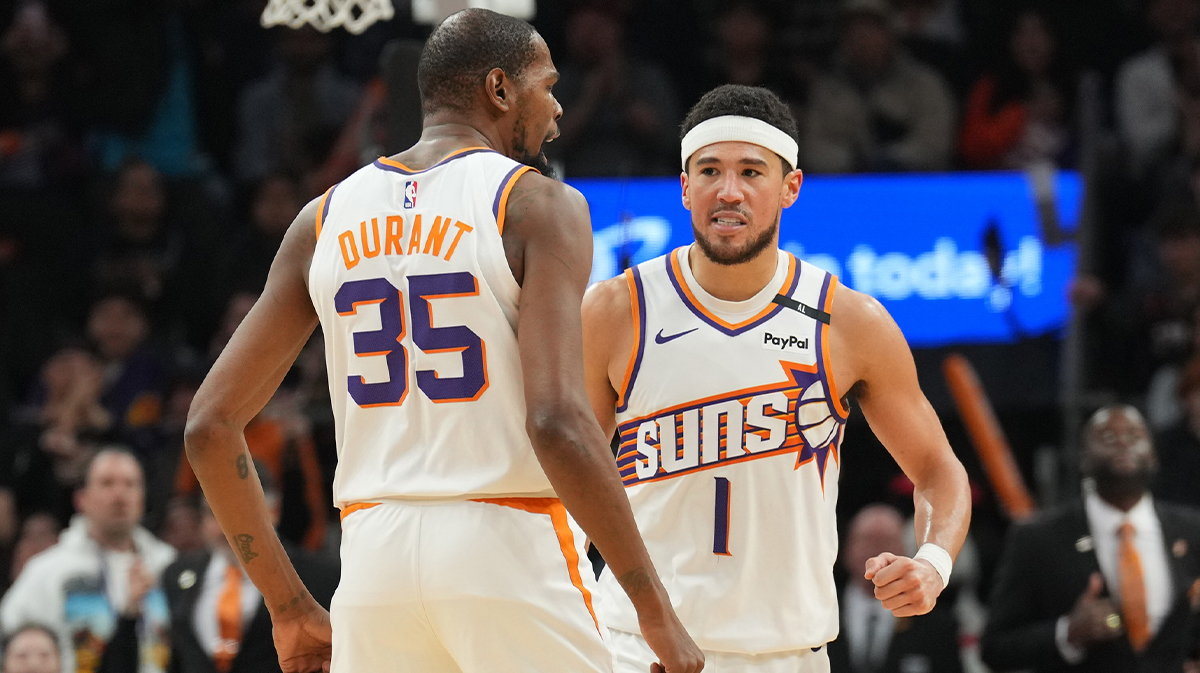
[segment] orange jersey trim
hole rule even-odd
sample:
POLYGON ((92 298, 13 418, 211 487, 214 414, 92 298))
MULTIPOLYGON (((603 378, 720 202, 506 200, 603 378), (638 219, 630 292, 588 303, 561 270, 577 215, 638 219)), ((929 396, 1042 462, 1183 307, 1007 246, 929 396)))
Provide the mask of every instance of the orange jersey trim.
POLYGON ((643 327, 641 323, 641 301, 632 269, 627 269, 624 273, 630 293, 634 341, 633 346, 629 355, 626 369, 618 395, 616 408, 624 408, 627 403, 627 398, 636 369, 639 355, 643 348, 643 327))
MULTIPOLYGON (((829 339, 830 324, 823 322, 820 326, 821 332, 821 353, 823 368, 829 388, 828 393, 836 413, 844 420, 848 418, 849 412, 844 406, 836 386, 831 366, 829 339)), ((821 310, 831 314, 831 310, 834 293, 838 285, 837 276, 830 275, 830 284, 821 310)))
POLYGON ((473 499, 474 502, 493 504, 550 516, 554 530, 558 539, 561 551, 566 561, 571 582, 580 592, 599 634, 600 630, 599 623, 593 608, 591 592, 584 586, 579 570, 579 556, 574 544, 574 537, 569 525, 565 508, 557 498, 540 498, 511 497, 507 498, 493 498, 473 499))
POLYGON ((378 162, 385 165, 400 169, 408 173, 418 173, 429 170, 463 153, 482 150, 492 151, 491 148, 480 146, 474 146, 460 149, 453 152, 440 159, 431 166, 424 169, 413 169, 393 159, 385 157, 379 157, 378 162))
POLYGON ((499 233, 503 233, 506 216, 507 203, 512 189, 520 177, 526 173, 535 170, 531 167, 527 166, 520 166, 512 175, 502 189, 499 199, 497 211, 497 225, 499 233))
POLYGON ((345 521, 346 517, 355 512, 372 508, 377 506, 382 503, 368 502, 361 502, 357 503, 352 503, 341 510, 340 516, 340 520, 345 521))
MULTIPOLYGON (((769 302, 760 312, 751 317, 737 323, 730 323, 711 312, 697 299, 689 285, 687 279, 682 273, 677 252, 673 251, 670 255, 670 260, 673 271, 686 298, 693 308, 701 313, 712 322, 728 330, 738 330, 749 326, 755 322, 764 318, 769 314, 779 309, 778 305, 769 302)), ((778 290, 778 294, 788 295, 797 271, 797 262, 795 257, 789 253, 789 267, 787 276, 778 290)))
POLYGON ((327 210, 329 197, 337 185, 334 185, 324 192, 318 205, 318 209, 315 224, 315 228, 316 238, 319 240, 327 210))

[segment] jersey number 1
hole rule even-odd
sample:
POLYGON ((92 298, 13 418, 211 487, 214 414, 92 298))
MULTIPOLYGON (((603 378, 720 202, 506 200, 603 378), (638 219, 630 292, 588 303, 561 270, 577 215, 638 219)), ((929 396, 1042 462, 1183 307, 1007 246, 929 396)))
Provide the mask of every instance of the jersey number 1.
MULTIPOLYGON (((478 281, 470 272, 408 276, 410 294, 409 311, 412 322, 412 343, 426 353, 458 352, 462 360, 462 376, 443 378, 433 370, 418 370, 415 375, 418 388, 434 403, 471 401, 477 399, 488 387, 485 345, 477 335, 465 326, 432 327, 432 299, 478 295, 478 281)), ((348 393, 360 407, 394 406, 402 404, 408 393, 408 353, 402 342, 406 335, 403 293, 385 278, 346 281, 334 296, 335 310, 342 316, 356 315, 361 305, 378 305, 381 326, 379 330, 353 333, 354 353, 360 357, 385 356, 389 377, 387 381, 368 384, 362 376, 347 376, 348 393)))
POLYGON ((715 477, 716 485, 714 539, 713 554, 730 556, 729 546, 730 502, 730 483, 728 479, 723 477, 715 477))

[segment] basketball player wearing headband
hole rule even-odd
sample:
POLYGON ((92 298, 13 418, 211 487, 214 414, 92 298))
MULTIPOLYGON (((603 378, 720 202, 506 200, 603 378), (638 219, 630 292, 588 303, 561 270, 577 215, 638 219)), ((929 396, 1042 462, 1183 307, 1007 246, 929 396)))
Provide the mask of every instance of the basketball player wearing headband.
POLYGON ((527 23, 484 10, 465 10, 444 21, 428 38, 417 67, 425 123, 420 141, 402 153, 365 166, 303 209, 282 242, 262 297, 246 317, 196 395, 185 436, 188 456, 226 535, 271 610, 277 646, 285 672, 381 673, 399 671, 430 673, 611 671, 606 627, 593 611, 595 584, 583 547, 585 532, 611 563, 659 670, 695 673, 704 665, 701 653, 682 628, 643 544, 602 433, 589 409, 584 387, 580 306, 590 270, 592 240, 587 206, 578 192, 529 168, 545 164, 541 146, 555 137, 561 109, 550 90, 558 76, 544 41, 527 23), (332 495, 342 512, 341 581, 327 615, 300 583, 271 526, 242 432, 267 401, 319 322, 324 335, 339 459, 332 495))
MULTIPOLYGON (((595 285, 584 299, 585 374, 593 408, 605 433, 619 432, 618 466, 642 534, 680 617, 714 670, 809 673, 830 670, 824 645, 838 636, 838 599, 832 579, 838 544, 835 517, 841 447, 849 397, 855 399, 874 431, 915 485, 916 529, 920 549, 912 559, 883 553, 862 569, 884 606, 899 617, 928 613, 945 585, 970 521, 967 479, 918 383, 911 352, 897 326, 876 300, 839 285, 838 278, 777 248, 781 210, 796 202, 803 177, 797 165, 796 125, 787 106, 766 89, 729 85, 708 92, 684 119, 681 156, 683 205, 690 211, 695 243, 629 269, 624 275, 595 285)), ((608 570, 600 578, 599 612, 610 625, 617 673, 642 671, 653 655, 637 632, 636 612, 608 570)))

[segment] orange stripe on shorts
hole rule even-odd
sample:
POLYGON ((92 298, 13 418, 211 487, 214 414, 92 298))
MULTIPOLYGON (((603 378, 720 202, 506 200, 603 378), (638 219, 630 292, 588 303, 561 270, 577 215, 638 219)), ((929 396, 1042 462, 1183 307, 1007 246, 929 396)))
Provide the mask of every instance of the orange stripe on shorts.
POLYGON ((341 510, 340 518, 343 522, 349 514, 354 512, 372 508, 379 505, 381 503, 369 502, 362 502, 360 503, 352 503, 341 510))
POLYGON ((593 608, 591 593, 584 585, 579 570, 579 556, 574 544, 573 534, 570 528, 565 508, 557 498, 509 497, 511 498, 494 498, 476 499, 472 501, 499 505, 550 516, 563 555, 567 563, 569 575, 573 585, 579 590, 599 632, 599 623, 593 608))

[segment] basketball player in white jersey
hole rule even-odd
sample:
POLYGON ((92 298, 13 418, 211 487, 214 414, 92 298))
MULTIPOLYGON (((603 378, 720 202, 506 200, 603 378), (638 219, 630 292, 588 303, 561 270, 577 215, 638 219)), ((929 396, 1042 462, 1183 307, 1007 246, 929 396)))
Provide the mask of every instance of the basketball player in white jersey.
MULTIPOLYGON (((835 509, 847 396, 855 398, 872 428, 914 484, 919 553, 912 559, 885 554, 870 560, 862 571, 876 585, 875 596, 898 617, 929 612, 944 586, 969 524, 970 508, 966 476, 918 384, 911 352, 893 320, 874 299, 839 285, 837 278, 778 249, 780 212, 797 200, 802 178, 797 163, 796 125, 787 106, 766 89, 727 85, 707 93, 686 117, 682 142, 682 199, 691 214, 696 243, 639 265, 590 289, 583 304, 586 380, 594 410, 605 433, 619 432, 618 465, 641 532, 683 623, 702 649, 710 670, 805 673, 830 670, 824 645, 837 636, 839 620, 832 570, 837 556, 835 509)), ((600 579, 599 611, 610 627, 618 673, 642 670, 654 655, 637 633, 636 612, 608 571, 600 579)))
POLYGON ((195 397, 186 434, 187 453, 222 528, 271 611, 283 671, 341 673, 543 671, 611 671, 606 628, 592 608, 594 585, 582 546, 585 533, 604 553, 626 589, 656 663, 645 669, 693 673, 703 667, 702 655, 681 627, 642 543, 603 435, 588 406, 583 380, 580 304, 590 270, 591 234, 586 204, 578 192, 525 166, 545 164, 540 145, 556 136, 561 110, 550 89, 558 77, 543 39, 528 24, 484 10, 468 10, 452 16, 432 33, 420 58, 418 75, 425 117, 422 139, 409 150, 366 166, 305 207, 285 237, 260 300, 242 323, 195 397), (274 533, 247 452, 242 429, 268 400, 318 322, 324 334, 339 457, 333 497, 343 513, 342 580, 327 615, 302 586, 274 533))

